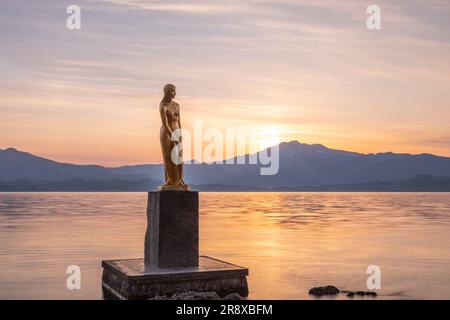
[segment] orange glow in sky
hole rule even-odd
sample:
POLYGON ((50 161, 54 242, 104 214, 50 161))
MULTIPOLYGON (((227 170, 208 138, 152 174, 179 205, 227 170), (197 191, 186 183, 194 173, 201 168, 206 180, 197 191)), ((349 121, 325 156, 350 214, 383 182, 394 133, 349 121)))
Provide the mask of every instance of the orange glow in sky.
POLYGON ((164 84, 171 82, 177 86, 177 100, 180 104, 182 125, 191 130, 195 121, 202 121, 205 128, 274 128, 262 147, 281 141, 298 140, 305 143, 319 143, 331 148, 367 153, 386 152, 431 153, 450 157, 450 50, 449 21, 450 7, 446 1, 378 1, 382 11, 382 30, 371 31, 366 28, 366 4, 352 1, 248 1, 186 1, 173 3, 133 0, 80 1, 82 24, 81 30, 67 30, 65 23, 67 2, 46 1, 31 4, 15 0, 1 4, 0 35, 0 148, 12 147, 63 162, 100 164, 109 166, 160 162, 159 128, 160 124, 158 109, 164 84), (14 19, 7 12, 21 12, 14 19))

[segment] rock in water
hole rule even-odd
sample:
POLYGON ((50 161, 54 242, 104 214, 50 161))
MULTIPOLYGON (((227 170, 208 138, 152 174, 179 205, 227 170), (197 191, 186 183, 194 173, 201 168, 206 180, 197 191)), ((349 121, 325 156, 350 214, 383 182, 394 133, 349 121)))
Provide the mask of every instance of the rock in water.
POLYGON ((312 295, 318 296, 329 295, 335 295, 339 293, 340 291, 339 289, 334 286, 328 285, 330 286, 319 287, 315 287, 309 290, 309 294, 312 295))
POLYGON ((236 293, 231 293, 229 294, 222 299, 225 300, 243 300, 245 299, 238 294, 236 293))
POLYGON ((362 296, 367 296, 376 297, 377 293, 376 292, 364 291, 352 291, 340 290, 334 286, 328 285, 330 286, 319 287, 315 287, 309 290, 309 294, 312 295, 318 296, 331 295, 336 295, 340 293, 346 294, 347 297, 362 296))
POLYGON ((369 296, 376 297, 377 295, 377 293, 376 292, 364 291, 355 291, 357 292, 352 291, 348 291, 346 295, 348 296, 346 297, 354 297, 355 295, 362 296, 369 296))
POLYGON ((187 291, 189 292, 174 293, 176 294, 172 295, 171 300, 218 300, 220 299, 219 295, 215 292, 199 292, 187 291))
POLYGON ((162 296, 157 296, 150 299, 148 300, 220 300, 220 299, 219 295, 215 292, 200 292, 189 291, 185 292, 180 292, 176 293, 171 296, 164 295, 162 296))

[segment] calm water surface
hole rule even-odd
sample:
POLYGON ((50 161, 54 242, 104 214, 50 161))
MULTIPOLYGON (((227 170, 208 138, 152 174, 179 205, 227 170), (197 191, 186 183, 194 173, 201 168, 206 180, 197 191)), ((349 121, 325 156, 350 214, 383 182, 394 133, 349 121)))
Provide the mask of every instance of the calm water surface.
MULTIPOLYGON (((369 265, 378 265, 381 269, 381 288, 378 299, 450 299, 450 193, 200 193, 201 236, 200 253, 250 268, 249 285, 251 299, 309 299, 308 288, 315 286, 332 284, 343 290, 366 290, 366 270, 369 265)), ((143 242, 146 225, 146 193, 0 193, 0 299, 7 299, 101 299, 101 259, 135 258, 143 256, 143 242), (80 265, 82 273, 81 290, 66 290, 66 268, 70 265, 80 265)))

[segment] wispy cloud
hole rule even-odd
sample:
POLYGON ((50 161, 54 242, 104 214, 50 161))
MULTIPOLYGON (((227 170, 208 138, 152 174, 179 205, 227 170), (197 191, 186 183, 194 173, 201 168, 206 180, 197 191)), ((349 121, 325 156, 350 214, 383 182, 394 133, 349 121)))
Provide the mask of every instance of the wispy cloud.
POLYGON ((366 1, 255 0, 191 1, 79 0, 82 11, 82 29, 72 32, 65 28, 66 8, 72 1, 44 0, 37 2, 19 0, 0 3, 0 122, 0 146, 14 146, 44 154, 69 156, 64 142, 90 152, 103 159, 127 149, 127 143, 134 142, 129 162, 159 161, 158 133, 159 124, 157 110, 162 87, 167 82, 176 82, 186 128, 199 118, 209 125, 222 128, 246 125, 259 126, 278 124, 286 140, 299 139, 357 151, 378 151, 385 143, 391 150, 448 153, 437 137, 446 137, 450 120, 450 59, 450 7, 447 1, 376 1, 382 9, 382 30, 373 32, 366 29, 366 1), (35 149, 46 145, 45 153, 35 149), (103 156, 94 150, 102 150, 103 156))
POLYGON ((94 0, 93 3, 107 4, 125 7, 132 10, 142 10, 166 12, 174 12, 196 14, 214 14, 212 15, 234 12, 249 12, 252 8, 252 1, 248 1, 248 3, 241 3, 234 1, 158 1, 131 0, 94 0))

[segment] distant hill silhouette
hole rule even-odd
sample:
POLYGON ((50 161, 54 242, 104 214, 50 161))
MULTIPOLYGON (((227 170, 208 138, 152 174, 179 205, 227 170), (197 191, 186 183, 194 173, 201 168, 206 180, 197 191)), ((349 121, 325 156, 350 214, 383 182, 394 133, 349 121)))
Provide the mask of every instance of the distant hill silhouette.
MULTIPOLYGON (((420 175, 403 181, 378 181, 366 183, 352 184, 341 184, 317 186, 279 187, 261 186, 257 187, 244 185, 240 186, 234 186, 219 184, 204 184, 191 186, 193 190, 202 191, 258 191, 262 192, 279 191, 285 191, 290 192, 297 191, 320 192, 419 192, 450 192, 450 177, 436 177, 425 175, 420 175)), ((121 191, 145 191, 154 190, 162 183, 149 179, 148 178, 133 180, 107 179, 93 179, 89 180, 81 179, 69 179, 56 181, 34 180, 21 179, 8 182, 0 182, 0 192, 8 192, 12 191, 21 192, 40 192, 47 191, 70 192, 76 192, 80 191, 91 192, 96 191, 100 192, 121 191)))
MULTIPOLYGON (((386 189, 386 182, 397 182, 412 183, 407 180, 417 176, 445 177, 450 176, 450 158, 428 154, 398 154, 390 152, 373 154, 366 154, 330 149, 322 145, 315 144, 311 145, 294 141, 280 143, 280 164, 278 174, 271 176, 260 176, 260 165, 210 165, 204 164, 186 165, 185 181, 204 189, 207 185, 212 190, 226 189, 265 190, 297 190, 318 187, 341 185, 352 185, 359 188, 368 188, 367 183, 383 183, 386 189)), ((5 183, 19 185, 33 184, 37 188, 45 186, 51 191, 59 184, 61 190, 67 190, 68 185, 78 185, 78 190, 107 191, 112 188, 116 190, 135 190, 147 186, 151 189, 162 181, 163 169, 161 164, 134 165, 111 168, 96 165, 77 165, 57 162, 10 148, 5 150, 0 150, 0 181, 5 188, 5 183)), ((423 180, 422 183, 437 183, 437 180, 423 180)))
POLYGON ((21 179, 8 182, 0 182, 0 192, 5 191, 5 192, 12 191, 20 192, 37 191, 41 192, 46 191, 71 192, 85 191, 87 192, 96 191, 100 192, 121 191, 146 191, 156 189, 161 183, 152 180, 147 178, 133 180, 113 179, 78 179, 74 178, 55 181, 43 180, 21 179))
POLYGON ((305 188, 280 188, 279 191, 342 191, 349 192, 353 191, 357 192, 450 192, 450 177, 435 177, 428 175, 419 175, 410 179, 399 181, 376 181, 367 183, 349 184, 323 185, 324 186, 305 188))
POLYGON ((13 148, 9 148, 5 150, 0 150, 0 181, 10 181, 20 179, 53 180, 59 180, 75 178, 84 179, 94 179, 115 178, 115 175, 110 172, 107 168, 97 165, 78 165, 62 163, 36 156, 26 152, 19 151, 13 148))

